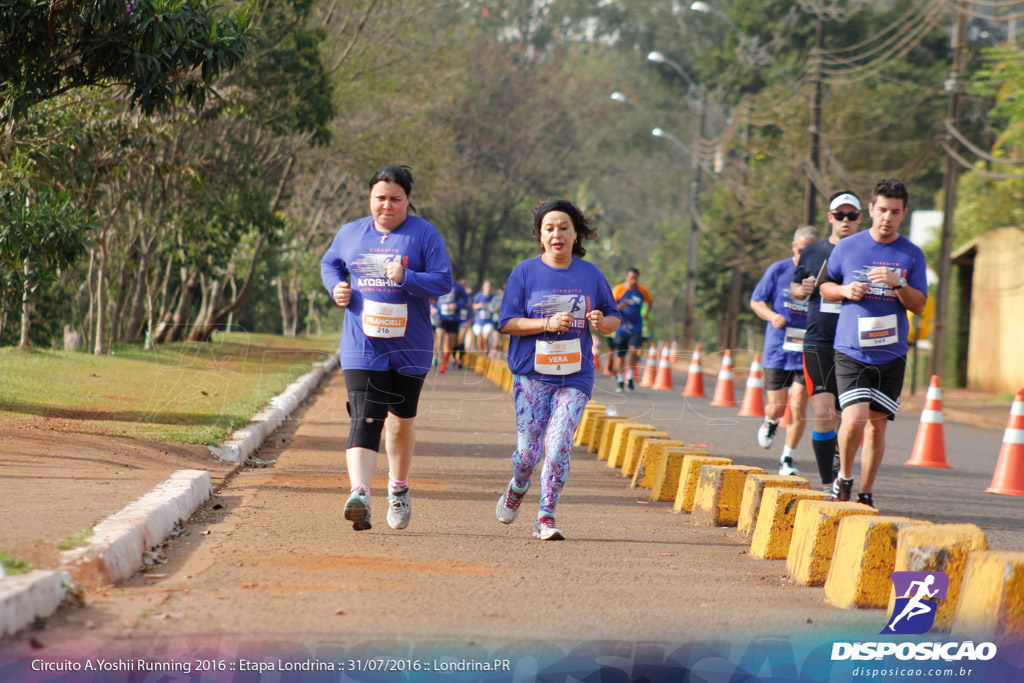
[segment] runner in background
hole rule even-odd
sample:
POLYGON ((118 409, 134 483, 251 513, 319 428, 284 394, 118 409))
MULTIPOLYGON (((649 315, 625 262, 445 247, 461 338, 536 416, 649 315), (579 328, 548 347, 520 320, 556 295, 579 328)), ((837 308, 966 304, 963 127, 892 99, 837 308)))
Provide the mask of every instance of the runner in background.
MULTIPOLYGON (((830 492, 839 468, 837 432, 839 417, 833 345, 841 302, 832 302, 821 299, 819 288, 824 266, 835 245, 842 239, 859 231, 862 216, 860 198, 850 190, 843 190, 830 196, 827 218, 831 227, 830 237, 809 245, 802 251, 790 287, 794 298, 808 301, 808 319, 803 351, 804 371, 814 425, 812 431, 812 445, 823 488, 830 492)), ((865 441, 865 450, 871 449, 872 437, 870 433, 865 441)), ((873 431, 870 422, 867 429, 873 431)))
POLYGON ((622 323, 616 332, 614 342, 615 354, 616 392, 622 392, 625 387, 633 391, 640 349, 642 345, 645 313, 643 307, 646 302, 649 311, 653 300, 647 288, 638 283, 640 272, 635 268, 630 268, 623 283, 618 284, 612 291, 622 318, 622 323))
POLYGON ((804 429, 804 411, 808 397, 804 385, 802 351, 807 319, 807 303, 794 299, 790 293, 790 285, 801 251, 819 236, 814 226, 804 226, 795 231, 792 243, 793 256, 773 263, 768 268, 754 289, 750 304, 753 312, 766 322, 763 352, 765 385, 767 396, 765 411, 766 417, 757 434, 758 444, 765 449, 772 447, 775 432, 788 404, 790 409, 790 422, 787 428, 785 445, 780 460, 779 474, 787 475, 799 473, 794 463, 794 454, 804 429))
POLYGON ((833 487, 833 496, 840 501, 850 500, 853 482, 852 472, 854 458, 868 423, 874 425, 872 450, 865 449, 861 462, 862 477, 858 501, 873 506, 873 483, 884 455, 886 426, 898 411, 905 372, 909 325, 907 310, 920 316, 927 302, 926 262, 922 250, 897 232, 907 213, 908 194, 904 184, 893 177, 876 182, 869 207, 872 223, 871 229, 841 240, 828 258, 827 278, 819 289, 825 299, 843 301, 838 321, 834 348, 839 402, 842 410, 839 437, 841 468, 833 487))
POLYGON ((499 330, 511 336, 507 362, 513 375, 513 396, 516 413, 517 447, 512 457, 512 480, 498 501, 495 512, 499 521, 508 525, 514 521, 537 464, 544 457, 539 511, 532 537, 542 540, 562 540, 565 536, 555 523, 555 509, 570 470, 573 435, 592 391, 594 378, 591 328, 608 335, 619 326, 620 318, 608 281, 598 268, 582 259, 586 252, 581 242, 597 235, 580 210, 568 200, 556 199, 543 202, 534 210, 533 233, 543 253, 518 264, 506 284, 499 320, 499 330))
POLYGON ((485 280, 482 285, 481 290, 474 296, 472 305, 474 310, 473 321, 471 331, 473 348, 491 355, 494 350, 495 314, 493 306, 496 296, 492 289, 491 280, 485 280))
POLYGON ((457 343, 462 314, 461 310, 468 305, 468 297, 464 288, 459 282, 454 282, 451 291, 439 297, 436 303, 439 312, 440 328, 440 363, 438 371, 444 373, 447 369, 449 364, 454 364, 454 354, 457 343))
POLYGON ((408 167, 390 165, 379 170, 370 181, 370 216, 341 226, 321 262, 322 282, 336 304, 345 309, 340 348, 351 420, 346 456, 351 490, 343 513, 357 531, 371 529, 370 489, 383 433, 389 466, 387 523, 396 530, 407 527, 411 517, 408 479, 415 443, 414 423, 423 382, 432 360, 432 336, 429 312, 429 298, 448 293, 452 286, 452 271, 444 241, 434 226, 420 217, 409 215, 412 175, 408 167))
POLYGON ((466 295, 463 305, 459 310, 460 325, 455 348, 455 367, 461 369, 463 366, 464 353, 466 346, 467 338, 471 336, 472 330, 472 304, 474 293, 469 286, 467 279, 461 279, 458 283, 462 285, 466 295))

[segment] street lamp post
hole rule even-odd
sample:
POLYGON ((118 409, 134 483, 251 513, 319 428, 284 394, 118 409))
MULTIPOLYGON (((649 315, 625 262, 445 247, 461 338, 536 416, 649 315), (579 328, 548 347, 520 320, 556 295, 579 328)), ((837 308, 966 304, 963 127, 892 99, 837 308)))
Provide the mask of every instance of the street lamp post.
MULTIPOLYGON (((686 291, 682 333, 684 348, 692 348, 696 338, 694 331, 696 290, 697 262, 699 243, 699 232, 701 208, 702 166, 693 151, 688 149, 682 143, 659 128, 654 128, 652 135, 670 140, 688 152, 692 159, 694 171, 691 186, 690 226, 686 280, 686 291)), ((668 64, 691 86, 699 109, 699 140, 706 140, 706 93, 678 64, 656 51, 652 51, 648 56, 649 61, 668 64)))

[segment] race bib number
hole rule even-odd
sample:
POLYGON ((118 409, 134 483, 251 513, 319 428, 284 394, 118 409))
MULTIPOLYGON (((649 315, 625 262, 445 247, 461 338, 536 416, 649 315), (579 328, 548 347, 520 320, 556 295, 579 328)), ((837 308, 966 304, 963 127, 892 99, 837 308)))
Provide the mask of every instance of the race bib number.
POLYGON ((800 328, 786 327, 783 345, 783 350, 788 351, 802 352, 806 330, 800 328))
POLYGON ((897 314, 891 314, 886 316, 876 317, 867 317, 858 319, 859 342, 862 348, 883 346, 894 344, 898 341, 897 314))
POLYGON ((455 314, 457 309, 456 303, 451 302, 440 303, 439 308, 440 314, 446 316, 451 316, 455 314))
POLYGON ((404 337, 408 318, 407 304, 393 304, 364 300, 362 319, 363 332, 365 336, 375 338, 397 338, 404 337))
POLYGON ((821 313, 836 314, 840 314, 842 303, 841 301, 834 302, 822 298, 820 301, 820 305, 819 309, 821 313))
POLYGON ((582 366, 582 356, 580 338, 570 340, 550 342, 542 341, 536 341, 534 368, 537 373, 548 375, 569 375, 580 371, 582 366))

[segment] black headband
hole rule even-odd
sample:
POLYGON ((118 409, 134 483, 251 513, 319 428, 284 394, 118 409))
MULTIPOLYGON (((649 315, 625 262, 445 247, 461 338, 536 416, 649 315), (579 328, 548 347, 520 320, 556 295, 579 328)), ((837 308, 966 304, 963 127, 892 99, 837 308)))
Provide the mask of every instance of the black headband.
POLYGON ((544 203, 536 212, 534 216, 535 227, 539 230, 543 217, 548 213, 554 211, 560 211, 569 215, 573 223, 575 229, 577 229, 577 218, 578 210, 570 201, 563 199, 554 199, 544 203))

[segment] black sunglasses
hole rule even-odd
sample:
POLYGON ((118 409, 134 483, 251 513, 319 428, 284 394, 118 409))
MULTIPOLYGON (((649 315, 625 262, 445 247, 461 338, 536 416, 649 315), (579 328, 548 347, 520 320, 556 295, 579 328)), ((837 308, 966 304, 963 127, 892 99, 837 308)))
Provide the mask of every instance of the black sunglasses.
POLYGON ((858 211, 845 212, 833 211, 832 215, 836 220, 840 221, 847 220, 851 221, 855 221, 860 218, 861 213, 858 211))

